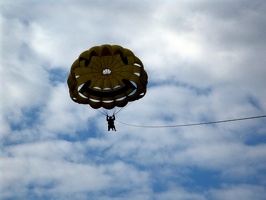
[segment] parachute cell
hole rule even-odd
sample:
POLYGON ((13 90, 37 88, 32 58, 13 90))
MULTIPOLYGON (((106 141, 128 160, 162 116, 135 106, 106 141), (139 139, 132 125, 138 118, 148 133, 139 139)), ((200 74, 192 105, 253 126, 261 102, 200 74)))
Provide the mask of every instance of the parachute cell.
POLYGON ((137 100, 141 98, 145 95, 148 81, 148 76, 140 59, 134 55, 132 51, 117 45, 106 45, 96 46, 80 54, 79 58, 73 62, 68 79, 68 85, 71 99, 77 103, 84 104, 88 104, 94 109, 100 108, 111 109, 115 107, 124 107, 128 102, 137 100))

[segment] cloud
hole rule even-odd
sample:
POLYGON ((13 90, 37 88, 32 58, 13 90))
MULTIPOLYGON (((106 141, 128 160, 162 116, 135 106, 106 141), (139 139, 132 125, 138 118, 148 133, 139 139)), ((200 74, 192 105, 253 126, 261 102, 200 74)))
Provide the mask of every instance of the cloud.
POLYGON ((152 126, 162 126, 195 123, 238 118, 265 114, 266 107, 265 78, 265 7, 262 1, 192 1, 111 1, 101 1, 93 2, 81 1, 35 2, 25 0, 21 2, 5 2, 1 4, 1 46, 0 91, 1 99, 0 132, 1 142, 0 191, 4 199, 14 198, 29 199, 126 199, 262 199, 265 195, 265 127, 264 119, 248 120, 239 122, 177 128, 140 128, 133 125, 152 126), (116 115, 116 132, 108 132, 105 116, 88 106, 77 104, 70 99, 66 82, 71 65, 81 52, 95 45, 106 44, 118 44, 133 51, 142 61, 149 76, 149 85, 145 97, 128 105, 116 115))
POLYGON ((254 198, 259 199, 263 199, 262 195, 265 193, 265 188, 261 187, 262 186, 246 185, 242 185, 234 186, 236 185, 229 186, 231 185, 226 185, 220 190, 215 190, 211 191, 211 196, 212 194, 213 199, 233 199, 231 200, 238 198, 244 199, 246 200, 254 198))
POLYGON ((113 194, 113 191, 144 191, 145 187, 138 186, 147 184, 148 178, 148 174, 135 169, 135 167, 120 161, 116 161, 103 165, 92 162, 84 155, 85 151, 84 144, 62 141, 47 141, 42 142, 19 145, 8 147, 2 156, 1 161, 2 165, 0 170, 4 173, 2 178, 4 183, 14 182, 14 185, 2 185, 2 195, 6 198, 18 195, 17 197, 27 195, 27 191, 30 190, 33 197, 48 196, 63 199, 68 196, 72 196, 81 195, 87 193, 95 195, 100 191, 106 191, 107 194, 113 194), (21 194, 16 192, 21 190, 21 194), (8 167, 8 171, 4 170, 8 167))

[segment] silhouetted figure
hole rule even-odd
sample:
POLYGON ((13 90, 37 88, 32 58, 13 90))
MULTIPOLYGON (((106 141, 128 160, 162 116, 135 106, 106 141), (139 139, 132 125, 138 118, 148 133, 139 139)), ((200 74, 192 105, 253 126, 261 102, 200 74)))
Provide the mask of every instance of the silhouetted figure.
POLYGON ((110 131, 110 129, 116 131, 114 123, 115 118, 114 114, 113 116, 108 116, 107 114, 106 119, 108 122, 108 131, 110 131))

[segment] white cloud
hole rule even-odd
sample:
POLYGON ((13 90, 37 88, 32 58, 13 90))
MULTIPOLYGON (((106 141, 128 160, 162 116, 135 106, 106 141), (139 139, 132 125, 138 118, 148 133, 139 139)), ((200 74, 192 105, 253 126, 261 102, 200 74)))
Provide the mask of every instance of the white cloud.
POLYGON ((205 195, 190 192, 185 190, 185 189, 177 187, 174 187, 169 190, 165 192, 163 192, 156 197, 156 199, 167 199, 171 200, 178 199, 199 200, 203 200, 207 199, 203 196, 205 195))
POLYGON ((120 191, 143 191, 147 190, 146 185, 149 177, 147 173, 139 171, 132 166, 121 161, 115 161, 106 165, 100 164, 95 164, 86 158, 85 154, 84 144, 80 143, 75 143, 63 141, 49 141, 19 145, 7 148, 2 156, 1 161, 2 183, 17 183, 12 185, 6 184, 1 184, 2 195, 5 198, 23 195, 28 189, 32 189, 32 195, 45 196, 48 194, 55 198, 63 199, 68 196, 74 196, 79 193, 89 193, 96 194, 101 191, 112 194, 112 190, 120 191), (22 193, 17 193, 17 191, 22 191, 22 193))
POLYGON ((1 118, 1 192, 4 198, 12 198, 35 199, 42 198, 73 199, 120 199, 263 199, 266 193, 262 185, 265 183, 265 127, 264 119, 251 120, 213 125, 176 128, 139 128, 119 123, 119 121, 135 125, 175 125, 237 118, 264 114, 266 109, 265 77, 265 35, 265 5, 260 1, 228 1, 221 2, 203 1, 111 1, 87 2, 83 1, 35 2, 26 0, 21 2, 5 2, 1 4, 1 23, 3 27, 1 37, 1 118), (105 117, 88 106, 76 104, 69 97, 66 80, 71 65, 81 52, 95 45, 100 45, 105 43, 118 44, 132 50, 143 62, 149 76, 148 92, 144 98, 130 104, 117 115, 117 132, 108 132, 105 117), (199 179, 206 174, 206 180, 199 179))
POLYGON ((214 199, 220 200, 227 199, 229 200, 238 199, 248 200, 253 199, 262 199, 264 198, 265 188, 264 188, 260 186, 247 185, 243 184, 244 185, 227 185, 223 187, 223 188, 219 190, 215 190, 211 191, 211 195, 213 198, 214 199))

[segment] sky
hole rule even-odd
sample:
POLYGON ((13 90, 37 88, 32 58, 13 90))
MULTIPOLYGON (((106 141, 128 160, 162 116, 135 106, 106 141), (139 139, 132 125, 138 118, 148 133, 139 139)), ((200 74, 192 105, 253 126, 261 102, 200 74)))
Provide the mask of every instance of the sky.
POLYGON ((266 195, 266 118, 262 118, 224 123, 206 125, 170 128, 166 126, 266 115, 266 67, 266 1, 262 0, 130 0, 126 1, 118 0, 62 0, 58 1, 44 0, 3 0, 0 4, 1 35, 0 100, 0 199, 7 200, 19 199, 26 200, 68 199, 117 200, 236 200, 264 200, 266 195), (131 103, 117 114, 115 123, 117 131, 107 131, 107 123, 104 115, 87 105, 77 104, 70 99, 67 83, 67 78, 72 64, 84 50, 103 44, 120 45, 133 51, 136 56, 141 59, 148 74, 147 94, 141 99, 131 103), (149 126, 162 126, 155 129, 149 126))

